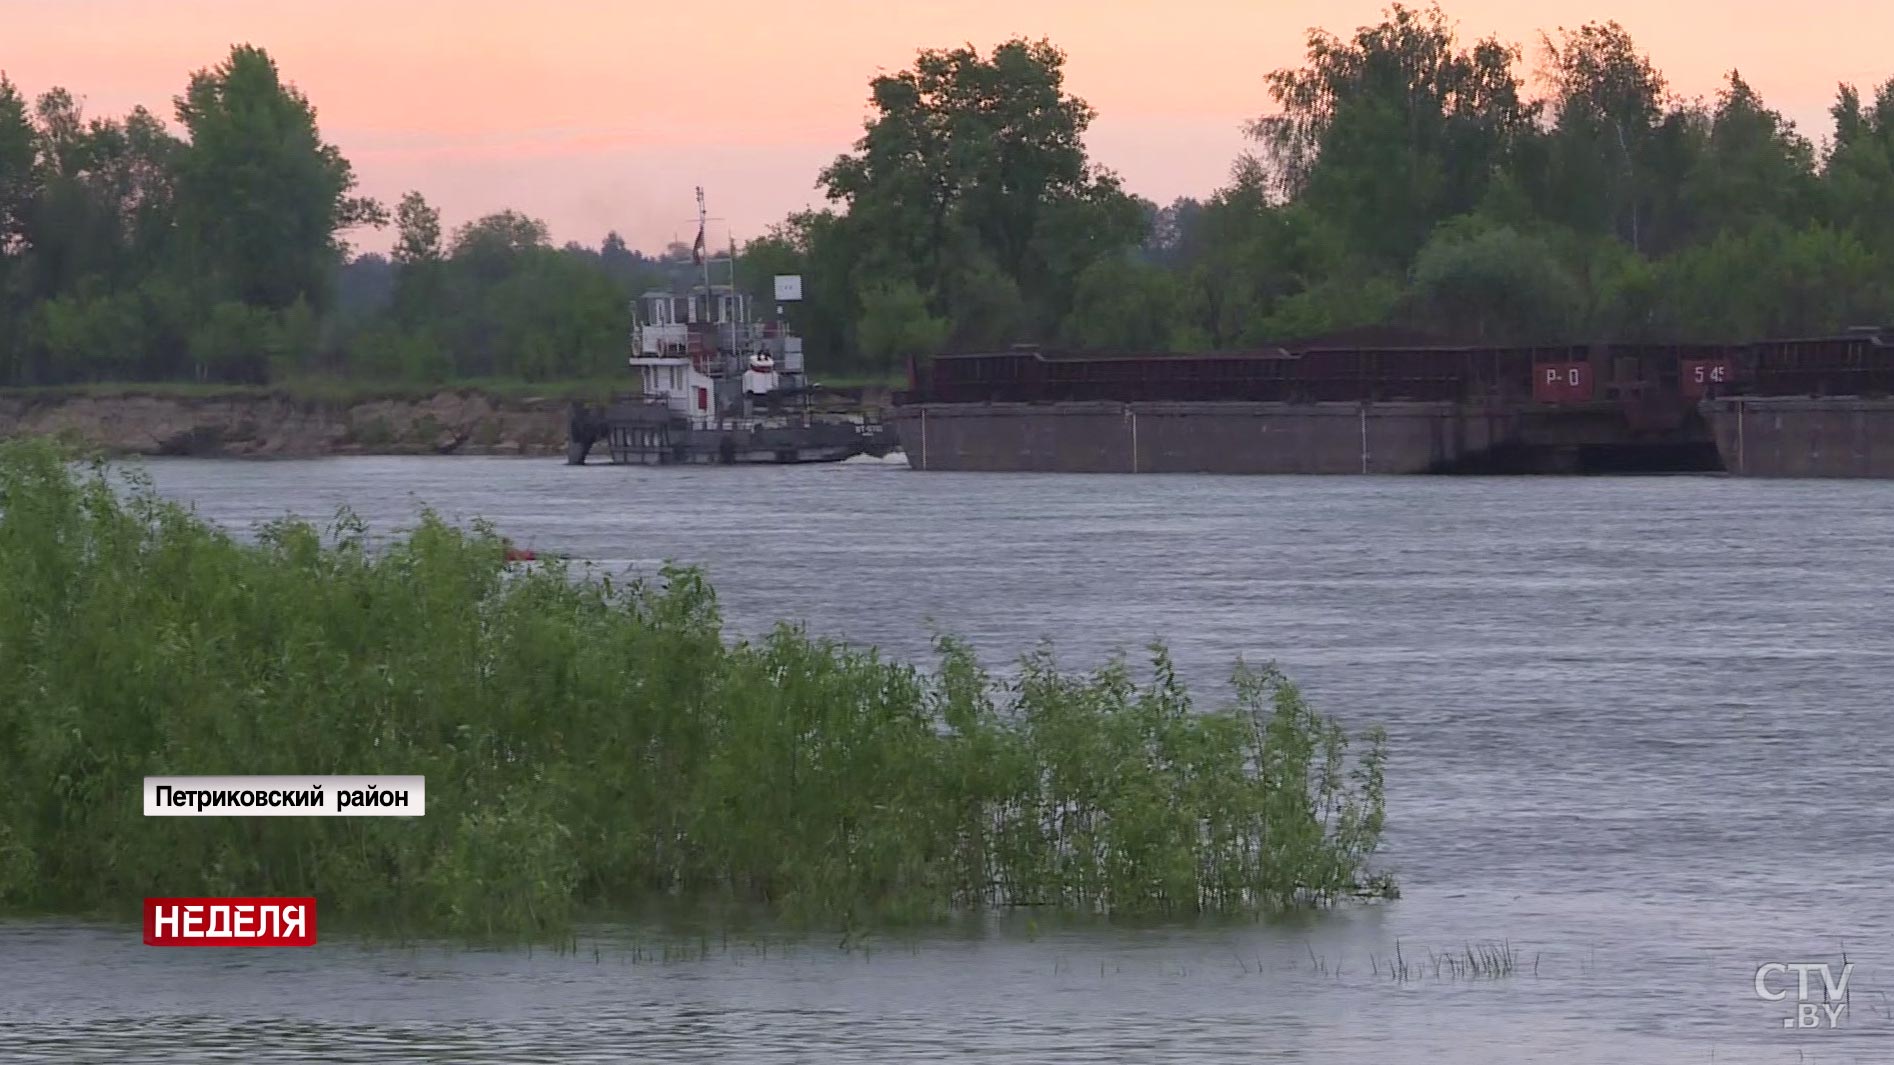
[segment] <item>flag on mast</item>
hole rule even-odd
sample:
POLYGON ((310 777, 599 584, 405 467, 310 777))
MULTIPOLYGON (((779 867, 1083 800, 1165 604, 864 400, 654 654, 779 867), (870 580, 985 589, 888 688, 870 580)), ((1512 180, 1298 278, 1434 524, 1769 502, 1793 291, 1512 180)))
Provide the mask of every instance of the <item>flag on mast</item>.
MULTIPOLYGON (((692 258, 695 265, 704 265, 706 256, 706 230, 707 218, 705 210, 704 192, 702 186, 697 186, 696 193, 698 210, 699 230, 693 247, 692 258)), ((706 284, 708 284, 708 276, 706 272, 706 284)))

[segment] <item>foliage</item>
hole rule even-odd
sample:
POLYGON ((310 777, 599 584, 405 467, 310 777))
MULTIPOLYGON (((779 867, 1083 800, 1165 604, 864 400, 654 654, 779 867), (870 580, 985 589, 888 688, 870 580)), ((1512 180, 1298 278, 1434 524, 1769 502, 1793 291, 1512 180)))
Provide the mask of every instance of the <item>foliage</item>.
POLYGON ((1487 227, 1470 218, 1442 225, 1415 260, 1412 293, 1416 314, 1423 323, 1486 343, 1526 342, 1569 339, 1583 314, 1581 289, 1545 242, 1506 226, 1487 227))
MULTIPOLYGON (((1711 100, 1683 99, 1621 24, 1601 21, 1539 34, 1533 50, 1463 33, 1440 8, 1396 5, 1349 33, 1310 32, 1302 61, 1261 75, 1269 110, 1250 125, 1256 151, 1236 159, 1225 186, 1160 207, 1129 194, 1084 148, 1095 112, 1066 87, 1066 54, 1043 39, 919 51, 907 68, 871 79, 863 135, 816 177, 829 206, 792 215, 740 249, 735 280, 761 308, 773 308, 773 275, 801 274, 805 299, 783 307, 817 375, 886 379, 911 355, 1045 342, 1094 349, 1243 349, 1382 325, 1464 342, 1758 339, 1779 330, 1819 334, 1894 317, 1894 79, 1871 92, 1840 86, 1821 149, 1732 69, 1711 100)), ((149 110, 97 119, 57 87, 30 99, 0 75, 0 384, 38 386, 120 379, 243 383, 314 374, 413 385, 496 375, 540 381, 617 372, 634 297, 702 282, 686 244, 647 256, 610 232, 597 245, 555 244, 544 222, 504 207, 455 228, 417 191, 389 210, 355 195, 353 169, 315 125, 316 110, 260 48, 237 46, 222 63, 193 75, 175 103, 176 134, 149 110), (351 230, 393 222, 391 253, 344 259, 351 230)))
POLYGON ((1097 261, 1079 276, 1073 305, 1064 330, 1064 340, 1075 347, 1098 349, 1120 348, 1129 351, 1162 351, 1172 344, 1176 336, 1179 300, 1178 288, 1169 271, 1128 258, 1110 258, 1097 261))
POLYGON ((1534 159, 1543 167, 1528 174, 1540 192, 1540 206, 1553 218, 1576 229, 1613 233, 1641 252, 1649 245, 1650 214, 1658 208, 1650 202, 1676 190, 1683 174, 1674 164, 1666 174, 1660 164, 1662 142, 1691 138, 1694 115, 1683 112, 1665 116, 1666 82, 1619 23, 1589 23, 1573 31, 1560 30, 1560 41, 1541 37, 1551 93, 1546 103, 1553 123, 1534 159))
POLYGON ((350 195, 355 183, 351 167, 336 148, 321 140, 312 106, 294 87, 283 84, 274 61, 261 49, 239 45, 218 67, 194 74, 185 93, 176 100, 177 118, 190 137, 176 159, 177 223, 187 236, 184 259, 222 295, 260 308, 285 309, 301 298, 325 303, 333 270, 342 252, 337 233, 350 226, 384 220, 379 204, 350 195))
MULTIPOLYGON (((1063 90, 1065 55, 1048 42, 1015 39, 982 56, 971 48, 922 51, 911 69, 875 79, 871 86, 872 115, 860 142, 821 173, 820 183, 831 200, 846 206, 846 213, 802 228, 800 245, 810 260, 821 260, 827 242, 846 248, 848 290, 815 294, 819 302, 841 297, 843 313, 861 322, 860 351, 867 364, 885 367, 893 355, 879 318, 912 319, 910 311, 877 309, 870 295, 920 293, 929 314, 949 324, 937 343, 959 348, 1055 337, 1071 308, 1078 279, 1091 264, 1135 247, 1143 239, 1143 206, 1123 192, 1116 176, 1090 163, 1081 140, 1095 113, 1063 90)), ((839 313, 833 303, 818 313, 839 313)))
POLYGON ((1860 323, 1881 320, 1894 299, 1886 260, 1851 234, 1818 224, 1794 229, 1772 221, 1745 232, 1726 232, 1710 243, 1684 250, 1655 265, 1661 335, 1702 337, 1707 340, 1737 340, 1758 336, 1790 337, 1816 335, 1838 323, 1860 323))
POLYGON ((1858 90, 1844 84, 1831 111, 1835 126, 1833 145, 1827 159, 1823 176, 1824 215, 1832 224, 1850 229, 1871 248, 1894 248, 1894 79, 1881 86, 1872 103, 1864 108, 1858 90))
POLYGON ((883 365, 911 356, 927 354, 938 349, 946 338, 948 325, 946 321, 929 313, 922 295, 913 283, 904 281, 872 287, 865 295, 868 308, 860 323, 861 344, 865 353, 883 365))
POLYGON ((1518 51, 1489 38, 1463 49, 1438 6, 1420 12, 1396 3, 1381 24, 1363 27, 1347 42, 1319 29, 1309 32, 1307 66, 1273 71, 1266 84, 1280 110, 1253 123, 1252 131, 1265 148, 1281 194, 1304 201, 1341 223, 1358 249, 1392 264, 1407 261, 1437 221, 1472 209, 1508 161, 1513 142, 1527 132, 1532 116, 1513 68, 1518 51))
MULTIPOLYGON (((1464 341, 1745 340, 1783 333, 1816 334, 1894 317, 1894 266, 1870 251, 1885 245, 1894 178, 1886 148, 1894 81, 1868 107, 1845 85, 1836 104, 1834 146, 1825 159, 1734 70, 1712 106, 1673 97, 1660 71, 1617 23, 1594 23, 1541 36, 1543 99, 1524 101, 1512 69, 1519 52, 1490 39, 1463 50, 1438 8, 1420 12, 1398 5, 1348 39, 1312 32, 1306 64, 1272 73, 1267 83, 1279 109, 1254 124, 1274 200, 1245 191, 1258 178, 1240 166, 1226 202, 1256 219, 1298 211, 1341 240, 1319 268, 1245 298, 1220 301, 1247 322, 1346 276, 1387 278, 1389 266, 1401 266, 1408 291, 1389 301, 1385 288, 1349 308, 1358 320, 1411 325, 1464 341)), ((1283 277, 1252 252, 1248 269, 1221 269, 1253 282, 1283 277)), ((1281 330, 1252 324, 1245 340, 1281 330)), ((1235 332, 1212 321, 1213 337, 1235 332)))
POLYGON ((1233 707, 1199 712, 1158 648, 1144 685, 1120 661, 1088 677, 1061 672, 1044 652, 1028 656, 1010 682, 987 677, 962 645, 944 640, 937 670, 923 671, 782 627, 754 644, 725 639, 712 591, 688 569, 624 588, 552 564, 510 572, 492 530, 459 531, 429 515, 409 535, 377 546, 344 514, 327 540, 311 526, 283 521, 245 545, 139 488, 126 495, 104 470, 77 474, 48 446, 11 444, 0 455, 0 776, 0 905, 84 913, 147 895, 316 894, 326 920, 372 919, 477 936, 557 934, 579 910, 631 908, 662 899, 763 904, 789 919, 845 926, 1017 904, 1110 914, 1247 913, 1394 889, 1368 867, 1383 828, 1384 739, 1374 731, 1352 740, 1274 672, 1241 672, 1233 707), (424 818, 144 819, 135 800, 143 775, 421 773, 430 785, 424 818))

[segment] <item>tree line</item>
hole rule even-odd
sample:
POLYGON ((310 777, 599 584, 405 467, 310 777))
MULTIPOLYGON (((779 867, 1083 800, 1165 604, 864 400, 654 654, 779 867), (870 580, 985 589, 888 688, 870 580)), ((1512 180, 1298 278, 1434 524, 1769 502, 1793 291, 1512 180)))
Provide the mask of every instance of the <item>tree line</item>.
MULTIPOLYGON (((795 214, 740 249, 737 280, 766 303, 772 274, 803 274, 806 300, 789 308, 820 372, 881 375, 910 355, 1039 341, 1082 350, 1226 350, 1350 334, 1478 343, 1739 340, 1823 333, 1894 318, 1894 79, 1871 94, 1841 85, 1818 146, 1731 71, 1713 100, 1681 97, 1620 25, 1601 22, 1542 34, 1531 50, 1490 37, 1466 41, 1441 9, 1397 6, 1347 37, 1311 30, 1303 61, 1262 78, 1268 105, 1223 189, 1160 206, 1130 194, 1082 145, 1094 112, 1064 87, 1064 54, 1047 41, 921 52, 910 69, 873 79, 863 137, 817 176, 830 207, 795 214)), ((632 295, 696 277, 686 246, 647 256, 611 233, 597 246, 553 245, 543 222, 505 210, 450 231, 419 192, 390 207, 356 195, 352 167, 319 133, 313 108, 259 48, 237 47, 222 65, 195 74, 173 105, 181 137, 142 107, 121 119, 89 119, 63 89, 29 102, 0 76, 0 380, 17 385, 106 380, 274 381, 313 373, 402 382, 611 375, 622 366, 632 295), (394 226, 391 254, 352 255, 345 238, 361 226, 394 226)))
POLYGON ((426 382, 485 377, 541 380, 607 373, 622 367, 628 295, 678 272, 679 251, 655 258, 633 251, 614 234, 595 249, 551 246, 545 223, 505 210, 446 232, 437 211, 415 192, 391 207, 357 194, 350 162, 320 135, 313 107, 262 49, 240 45, 217 67, 195 73, 173 105, 181 137, 143 106, 123 118, 89 118, 69 91, 54 88, 30 102, 0 74, 0 384, 40 385, 95 381, 189 381, 258 384, 318 376, 426 382), (391 255, 355 255, 346 240, 352 231, 397 226, 391 255))

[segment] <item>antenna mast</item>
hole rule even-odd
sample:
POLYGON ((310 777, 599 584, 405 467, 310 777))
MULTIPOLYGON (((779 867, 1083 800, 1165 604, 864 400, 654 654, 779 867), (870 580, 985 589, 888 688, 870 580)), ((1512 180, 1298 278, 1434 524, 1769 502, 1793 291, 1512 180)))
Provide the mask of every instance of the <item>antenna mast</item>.
POLYGON ((709 254, 706 246, 707 220, 704 189, 699 185, 696 189, 696 196, 698 208, 700 257, 706 294, 706 301, 710 300, 710 284, 709 254))

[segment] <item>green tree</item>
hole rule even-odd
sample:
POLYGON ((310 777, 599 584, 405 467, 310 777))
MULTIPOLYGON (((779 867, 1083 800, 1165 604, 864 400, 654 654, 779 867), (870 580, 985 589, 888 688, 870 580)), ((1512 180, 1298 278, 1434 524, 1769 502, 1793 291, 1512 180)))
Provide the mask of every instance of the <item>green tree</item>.
POLYGON ((1688 178, 1687 192, 1697 213, 1699 231, 1710 235, 1772 221, 1798 227, 1815 217, 1817 187, 1814 148, 1777 112, 1768 108, 1737 72, 1731 71, 1714 113, 1707 143, 1688 178))
POLYGON ((25 240, 26 211, 36 195, 35 179, 36 135, 28 115, 27 103, 14 84, 0 72, 0 254, 16 256, 25 240))
MULTIPOLYGON (((1144 214, 1111 174, 1090 163, 1081 140, 1094 115, 1086 103, 1064 92, 1064 54, 1046 41, 1011 40, 984 56, 970 48, 922 51, 912 69, 875 79, 871 86, 872 114, 854 152, 839 158, 819 176, 828 196, 848 208, 836 225, 845 228, 864 335, 874 315, 876 338, 888 337, 887 322, 912 320, 907 309, 878 310, 869 295, 906 294, 900 283, 908 282, 928 306, 926 317, 946 319, 963 339, 991 336, 980 316, 1012 302, 1009 291, 1016 291, 1023 306, 1021 330, 1050 335, 1066 316, 1076 278, 1090 262, 1141 242, 1144 214)), ((876 349, 863 335, 863 354, 876 349)))
POLYGON ((1894 78, 1880 86, 1872 103, 1864 108, 1858 91, 1852 86, 1840 86, 1837 102, 1830 112, 1834 120, 1833 143, 1822 174, 1822 193, 1826 215, 1831 222, 1854 233, 1871 248, 1894 248, 1894 78))
POLYGON ((1256 327, 1256 333, 1276 343, 1319 341, 1337 334, 1386 323, 1394 316, 1405 291, 1397 279, 1381 274, 1325 278, 1280 301, 1256 327))
POLYGON ((946 320, 931 314, 919 289, 910 282, 903 281, 871 286, 864 295, 865 309, 859 326, 862 351, 878 366, 894 366, 898 360, 912 356, 930 355, 939 351, 945 343, 950 326, 946 320))
POLYGON ((441 219, 438 210, 432 207, 419 191, 410 191, 403 196, 396 209, 394 217, 397 228, 397 238, 389 256, 398 267, 424 263, 437 263, 443 259, 441 219))
POLYGON ((1020 286, 970 235, 965 233, 948 255, 946 268, 939 284, 939 303, 948 310, 949 332, 944 346, 949 350, 964 351, 1000 348, 1039 332, 1020 286))
POLYGON ((1064 341, 1076 347, 1142 352, 1161 352, 1173 348, 1178 328, 1179 292, 1172 275, 1161 268, 1126 257, 1099 260, 1086 269, 1077 281, 1074 305, 1063 330, 1064 341))
POLYGON ((1572 339, 1584 316, 1584 296, 1579 284, 1544 241, 1505 226, 1489 227, 1472 217, 1441 226, 1414 262, 1412 299, 1418 320, 1446 337, 1478 343, 1552 342, 1572 339))
POLYGON ((544 248, 525 251, 514 273, 493 287, 489 296, 493 329, 493 371, 505 376, 539 380, 596 376, 618 370, 629 322, 620 291, 608 276, 560 253, 544 248))
POLYGON ((1519 82, 1512 68, 1518 50, 1489 38, 1463 49, 1439 7, 1416 10, 1397 3, 1388 8, 1381 23, 1362 27, 1347 41, 1321 30, 1309 31, 1305 65, 1271 72, 1266 85, 1277 110, 1251 123, 1250 134, 1262 144, 1278 194, 1329 216, 1348 235, 1350 247, 1387 263, 1405 263, 1439 220, 1473 209, 1509 160, 1516 141, 1530 129, 1534 110, 1522 101, 1519 82))
POLYGON ((1666 115, 1666 80, 1617 22, 1588 23, 1575 30, 1559 30, 1559 39, 1542 35, 1545 75, 1553 90, 1548 104, 1552 122, 1542 173, 1534 175, 1546 213, 1582 231, 1613 233, 1639 251, 1649 248, 1653 190, 1679 187, 1692 158, 1680 143, 1690 141, 1688 114, 1666 115), (1660 158, 1671 164, 1660 168, 1660 158))
POLYGON ((18 152, 20 108, 0 103, 15 157, 31 159, 29 176, 6 184, 25 191, 11 197, 6 263, 0 274, 0 299, 12 309, 0 313, 16 322, 0 346, 10 349, 6 377, 13 381, 50 382, 98 378, 103 368, 132 375, 150 371, 163 338, 141 336, 144 319, 135 291, 169 267, 174 228, 171 166, 178 144, 149 113, 137 108, 124 120, 86 118, 71 93, 56 88, 41 95, 34 108, 25 152, 18 152))
POLYGON ((178 155, 177 178, 179 217, 192 260, 215 292, 254 307, 283 309, 306 297, 317 307, 327 307, 334 270, 345 250, 340 234, 353 226, 384 224, 386 214, 374 201, 350 195, 356 184, 352 168, 336 147, 321 140, 313 106, 297 89, 283 81, 275 63, 261 48, 236 46, 222 65, 193 75, 186 93, 176 99, 177 118, 189 133, 190 145, 178 155))
MULTIPOLYGON (((1344 238, 1324 216, 1301 204, 1278 205, 1272 202, 1270 172, 1261 161, 1246 156, 1234 167, 1231 184, 1214 195, 1204 207, 1200 225, 1203 235, 1184 277, 1183 312, 1191 345, 1222 349, 1263 344, 1309 333, 1282 333, 1283 324, 1270 321, 1284 302, 1325 281, 1356 281, 1372 272, 1351 260, 1344 247, 1344 238)), ((1333 319, 1333 297, 1325 297, 1323 315, 1300 314, 1294 328, 1300 330, 1333 319)), ((1387 310, 1377 304, 1374 315, 1387 310)))
POLYGON ((139 107, 125 120, 86 120, 73 96, 61 88, 44 93, 37 103, 35 196, 24 206, 23 239, 32 249, 34 290, 44 299, 74 291, 96 279, 120 288, 134 285, 148 272, 165 267, 174 223, 171 169, 180 145, 155 117, 139 107))
POLYGON ((270 359, 276 338, 276 321, 268 308, 227 300, 214 305, 190 336, 190 348, 197 379, 257 383, 267 381, 270 359))
POLYGON ((438 310, 442 293, 444 253, 440 215, 417 190, 403 195, 394 213, 397 235, 390 257, 394 272, 393 312, 398 319, 411 326, 438 310))
POLYGON ((36 196, 34 184, 35 135, 27 114, 26 102, 13 83, 0 72, 0 382, 21 380, 19 335, 26 302, 23 273, 28 208, 36 196))
POLYGON ((134 293, 104 293, 64 295, 38 303, 29 331, 33 345, 58 367, 60 380, 110 380, 134 377, 138 374, 145 325, 141 307, 134 293))
POLYGON ((1151 205, 1145 225, 1147 237, 1140 251, 1148 261, 1173 269, 1189 262, 1199 253, 1204 235, 1204 203, 1192 197, 1179 197, 1168 206, 1161 208, 1151 205))
POLYGON ((507 210, 485 216, 458 229, 453 236, 451 254, 456 266, 487 282, 498 281, 512 273, 521 256, 529 252, 550 249, 549 229, 544 222, 511 210, 507 210))
POLYGON ((112 219, 106 217, 93 185, 95 146, 76 99, 61 87, 42 94, 35 105, 37 196, 26 208, 26 238, 32 249, 31 290, 43 300, 76 290, 81 282, 110 268, 118 250, 112 238, 112 219))
POLYGON ((1659 263, 1655 269, 1658 298, 1654 331, 1665 339, 1742 342, 1775 337, 1822 335, 1855 325, 1884 323, 1894 317, 1894 301, 1886 262, 1852 234, 1820 224, 1794 228, 1772 220, 1743 232, 1725 231, 1711 241, 1685 249, 1659 263))
POLYGON ((598 265, 627 295, 634 296, 662 282, 650 259, 631 250, 621 235, 614 230, 608 233, 601 243, 598 253, 598 265))
POLYGON ((545 222, 513 211, 493 213, 459 228, 443 251, 438 215, 418 193, 409 193, 397 209, 399 232, 395 249, 397 294, 392 319, 362 331, 353 365, 364 374, 426 382, 456 376, 503 376, 537 380, 603 374, 617 369, 628 321, 623 290, 587 249, 553 249, 545 222))

